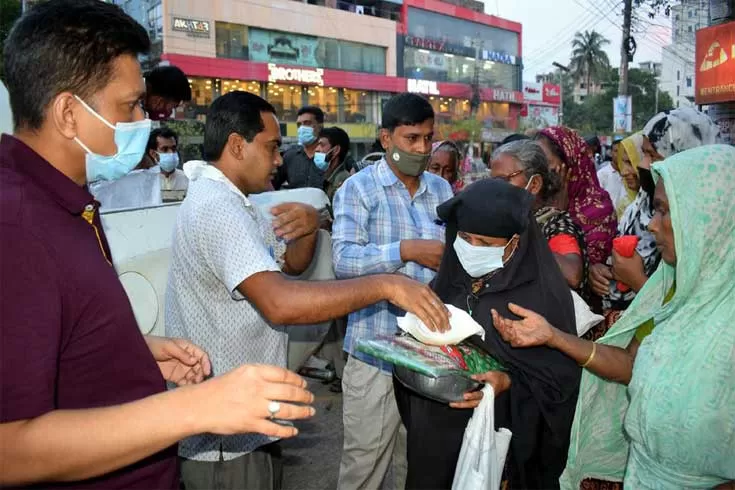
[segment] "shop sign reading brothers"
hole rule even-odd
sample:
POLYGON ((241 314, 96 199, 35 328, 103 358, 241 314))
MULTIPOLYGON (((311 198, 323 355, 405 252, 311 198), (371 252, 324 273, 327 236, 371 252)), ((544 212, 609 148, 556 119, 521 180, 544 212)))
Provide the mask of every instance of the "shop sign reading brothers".
POLYGON ((268 80, 270 83, 285 82, 293 82, 310 85, 324 86, 323 76, 325 71, 321 68, 313 69, 308 69, 284 67, 269 62, 268 67, 268 80))

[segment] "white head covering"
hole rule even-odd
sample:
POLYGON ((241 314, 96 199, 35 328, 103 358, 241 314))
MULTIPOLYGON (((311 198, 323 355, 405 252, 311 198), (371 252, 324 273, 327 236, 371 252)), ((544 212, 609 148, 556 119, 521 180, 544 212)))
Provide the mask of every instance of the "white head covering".
POLYGON ((644 127, 643 132, 660 155, 666 158, 683 151, 705 145, 714 144, 720 142, 719 133, 719 128, 709 116, 692 108, 680 108, 670 111, 662 112, 653 117, 644 127))

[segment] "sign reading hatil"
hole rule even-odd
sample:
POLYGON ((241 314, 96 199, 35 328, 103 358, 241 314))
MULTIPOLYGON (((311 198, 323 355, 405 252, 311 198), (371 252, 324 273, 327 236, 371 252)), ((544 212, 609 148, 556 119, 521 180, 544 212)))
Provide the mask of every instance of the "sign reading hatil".
POLYGON ((300 84, 311 85, 324 86, 324 79, 323 81, 324 70, 320 68, 314 69, 293 68, 280 66, 269 62, 268 67, 268 81, 272 83, 283 82, 295 82, 300 84))
POLYGON ((695 100, 697 104, 708 104, 735 101, 735 21, 698 30, 696 34, 695 81, 695 100))
POLYGON ((438 83, 434 81, 411 79, 407 79, 407 92, 413 93, 417 93, 427 95, 441 95, 438 87, 438 83))

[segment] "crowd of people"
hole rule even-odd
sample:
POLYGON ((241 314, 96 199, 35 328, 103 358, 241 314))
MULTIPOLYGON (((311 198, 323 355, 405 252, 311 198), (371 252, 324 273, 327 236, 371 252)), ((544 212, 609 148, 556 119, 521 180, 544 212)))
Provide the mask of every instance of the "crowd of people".
POLYGON ((494 151, 480 180, 458 142, 434 140, 435 115, 429 100, 417 94, 396 94, 384 105, 379 133, 380 159, 360 170, 351 157, 348 133, 338 127, 325 127, 324 112, 310 105, 298 111, 298 144, 283 151, 278 114, 269 101, 238 90, 217 98, 208 110, 201 161, 178 162, 178 135, 164 126, 151 131, 151 121, 165 118, 188 94, 181 89, 169 96, 154 86, 172 67, 143 76, 137 57, 151 48, 147 32, 117 6, 95 0, 49 0, 24 15, 11 30, 2 54, 15 131, 0 138, 0 441, 0 486, 101 488, 278 489, 281 473, 278 440, 299 435, 293 421, 314 416, 313 397, 303 379, 286 369, 288 336, 282 326, 315 324, 344 318, 343 344, 346 360, 341 376, 344 436, 338 483, 339 489, 451 488, 467 422, 482 399, 482 391, 466 392, 463 401, 443 405, 393 380, 392 365, 358 350, 359 341, 397 333, 397 317, 411 311, 432 331, 450 329, 449 305, 465 311, 483 327, 485 337, 476 344, 507 368, 474 377, 494 389, 494 423, 513 432, 502 475, 505 489, 735 489, 735 199, 735 147, 718 144, 718 127, 701 111, 680 109, 655 115, 642 131, 613 143, 610 165, 605 165, 600 143, 564 126, 545 128, 533 136, 513 135, 494 151), (166 338, 142 335, 115 269, 100 218, 100 195, 122 193, 117 184, 153 174, 157 193, 185 191, 175 226, 165 304, 166 338), (331 203, 328 223, 311 205, 287 202, 265 212, 252 204, 251 195, 299 186, 323 189, 331 203), (310 282, 293 279, 310 266, 323 229, 331 231, 335 281, 310 282), (580 337, 575 295, 605 319, 580 337), (619 250, 618 239, 635 237, 633 256, 619 250))

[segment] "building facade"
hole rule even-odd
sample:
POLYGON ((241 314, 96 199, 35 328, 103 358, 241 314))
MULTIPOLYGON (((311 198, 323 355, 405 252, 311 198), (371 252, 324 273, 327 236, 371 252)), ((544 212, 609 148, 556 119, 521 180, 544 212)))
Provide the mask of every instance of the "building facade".
POLYGON ((673 6, 670 14, 672 21, 672 43, 668 46, 664 47, 662 57, 661 90, 668 92, 674 102, 675 107, 693 107, 696 90, 695 83, 695 35, 697 30, 709 25, 709 0, 683 0, 678 4, 673 6))
POLYGON ((216 97, 233 90, 245 90, 260 94, 276 107, 285 138, 296 137, 296 113, 303 105, 317 105, 325 111, 327 124, 337 124, 345 129, 353 140, 364 145, 374 142, 384 102, 396 93, 411 91, 426 95, 439 115, 439 121, 448 123, 472 117, 470 109, 473 95, 478 95, 476 118, 493 127, 512 129, 516 127, 522 100, 520 80, 521 25, 480 13, 467 7, 433 0, 379 1, 364 2, 329 0, 318 2, 279 0, 114 0, 149 30, 155 48, 143 64, 149 67, 164 64, 176 65, 186 73, 192 86, 193 102, 178 117, 205 120, 208 107, 216 97), (478 38, 482 50, 466 48, 466 37, 478 38), (444 30, 434 28, 434 22, 443 22, 444 30))

